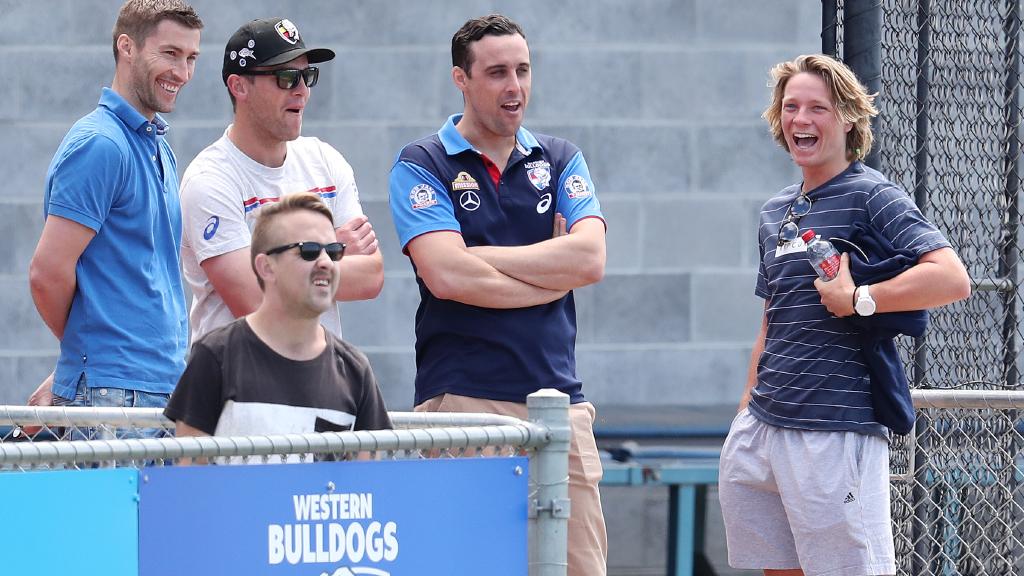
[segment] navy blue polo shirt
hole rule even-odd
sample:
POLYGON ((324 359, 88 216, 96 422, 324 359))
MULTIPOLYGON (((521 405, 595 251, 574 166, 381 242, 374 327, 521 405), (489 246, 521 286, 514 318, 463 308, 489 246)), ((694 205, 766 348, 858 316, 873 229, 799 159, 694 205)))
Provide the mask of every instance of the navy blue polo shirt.
MULTIPOLYGON (((778 234, 790 207, 800 192, 801 183, 786 188, 766 203, 760 212, 759 247, 761 262, 755 293, 766 300, 767 330, 764 350, 757 364, 757 381, 748 407, 753 416, 775 426, 813 430, 848 431, 885 436, 885 427, 876 421, 871 399, 871 389, 860 331, 846 319, 833 317, 822 304, 814 282, 816 276, 801 238, 779 247, 778 234)), ((848 238, 854 222, 869 224, 897 248, 921 255, 950 245, 940 231, 922 215, 908 194, 877 171, 855 161, 846 170, 807 194, 812 203, 810 212, 797 221, 801 232, 812 229, 823 238, 848 238)))
MULTIPOLYGON (((436 231, 460 232, 467 246, 522 246, 550 239, 556 211, 567 219, 567 229, 583 218, 595 217, 603 219, 586 162, 580 150, 569 141, 518 129, 517 144, 503 173, 487 158, 471 146, 454 127, 462 115, 455 115, 435 134, 407 145, 399 154, 390 176, 390 206, 403 250, 414 237, 436 231)), ((524 402, 528 394, 543 388, 555 388, 569 395, 572 403, 584 401, 575 363, 576 316, 572 291, 557 301, 542 305, 513 309, 488 309, 436 298, 417 276, 421 300, 415 317, 417 374, 415 403, 446 393, 503 401, 524 402)))

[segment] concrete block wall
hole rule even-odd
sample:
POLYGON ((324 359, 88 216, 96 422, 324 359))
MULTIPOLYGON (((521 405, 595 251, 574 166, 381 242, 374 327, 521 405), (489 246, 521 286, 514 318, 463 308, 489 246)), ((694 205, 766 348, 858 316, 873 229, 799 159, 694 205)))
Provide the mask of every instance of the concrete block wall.
MULTIPOLYGON (((603 283, 579 291, 579 369, 588 397, 597 404, 682 405, 735 403, 742 387, 762 303, 751 294, 757 267, 754 231, 758 206, 772 193, 798 177, 787 156, 773 144, 759 115, 767 97, 767 70, 774 62, 818 49, 820 6, 805 0, 521 0, 376 1, 368 0, 249 1, 244 3, 198 0, 193 3, 206 22, 196 76, 179 97, 170 137, 182 170, 196 153, 220 135, 230 119, 230 106, 219 74, 223 45, 234 28, 251 18, 282 14, 296 22, 308 43, 332 47, 339 57, 325 65, 306 114, 304 131, 335 144, 354 166, 363 204, 378 232, 386 261, 386 287, 378 300, 343 306, 345 336, 368 352, 391 408, 409 408, 412 399, 414 309, 418 298, 410 266, 399 251, 387 204, 387 174, 396 152, 406 142, 436 130, 449 114, 461 110, 461 97, 450 83, 449 37, 466 18, 501 10, 523 24, 531 46, 534 68, 533 92, 526 125, 533 130, 568 137, 581 147, 588 159, 608 221, 608 270, 603 283)), ((0 228, 5 246, 0 263, 0 403, 20 403, 52 366, 58 345, 35 312, 28 289, 27 265, 40 231, 45 169, 69 125, 95 106, 101 86, 110 84, 113 68, 109 34, 120 3, 116 0, 0 0, 0 15, 16 33, 0 36, 0 163, 7 183, 0 192, 0 228)))

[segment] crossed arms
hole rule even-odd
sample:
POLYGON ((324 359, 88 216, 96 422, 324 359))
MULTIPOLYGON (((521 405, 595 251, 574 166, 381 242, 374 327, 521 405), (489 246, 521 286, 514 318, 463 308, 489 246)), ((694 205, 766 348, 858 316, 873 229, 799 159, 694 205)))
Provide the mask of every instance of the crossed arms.
POLYGON ((420 235, 409 241, 406 248, 427 288, 437 297, 480 307, 500 309, 519 308, 549 303, 562 297, 570 290, 597 282, 603 277, 606 258, 604 221, 595 217, 580 219, 566 234, 564 218, 556 214, 553 238, 535 244, 522 246, 487 246, 467 247, 461 235, 450 231, 436 231, 420 235))

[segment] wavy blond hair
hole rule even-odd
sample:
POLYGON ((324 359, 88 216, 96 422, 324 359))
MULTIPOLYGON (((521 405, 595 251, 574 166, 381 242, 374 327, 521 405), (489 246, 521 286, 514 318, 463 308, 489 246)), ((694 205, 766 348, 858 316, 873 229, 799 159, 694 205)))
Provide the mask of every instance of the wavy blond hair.
POLYGON ((867 156, 871 149, 873 142, 871 119, 879 113, 873 103, 877 94, 869 94, 850 68, 843 63, 823 54, 800 55, 793 60, 776 64, 771 70, 772 99, 762 116, 768 123, 770 131, 777 143, 789 153, 789 147, 782 130, 782 102, 786 86, 790 79, 800 73, 812 74, 822 79, 828 90, 838 118, 843 122, 852 124, 852 128, 846 135, 847 160, 860 160, 867 156))

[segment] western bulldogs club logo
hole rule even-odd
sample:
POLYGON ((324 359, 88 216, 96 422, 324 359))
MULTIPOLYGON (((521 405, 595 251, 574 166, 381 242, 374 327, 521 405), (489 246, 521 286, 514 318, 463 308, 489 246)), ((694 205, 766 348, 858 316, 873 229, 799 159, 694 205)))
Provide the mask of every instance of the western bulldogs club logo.
POLYGON ((275 24, 275 29, 281 38, 293 45, 297 43, 299 39, 299 33, 295 25, 289 19, 284 19, 275 24))
POLYGON ((538 191, 542 191, 550 185, 551 177, 550 164, 543 160, 526 164, 527 172, 528 177, 531 183, 538 191))

